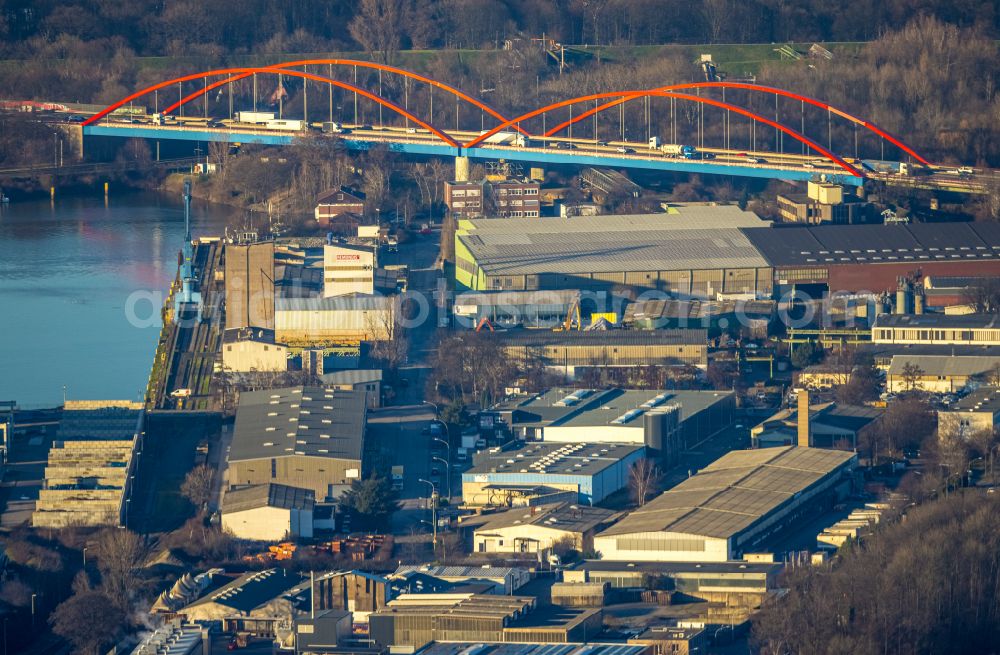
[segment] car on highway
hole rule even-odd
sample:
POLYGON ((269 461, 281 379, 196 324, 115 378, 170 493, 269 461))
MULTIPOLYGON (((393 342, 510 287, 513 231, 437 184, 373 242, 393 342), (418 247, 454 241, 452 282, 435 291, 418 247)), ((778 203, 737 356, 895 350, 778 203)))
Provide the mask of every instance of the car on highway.
POLYGON ((623 154, 628 154, 633 153, 636 151, 633 149, 628 147, 622 146, 620 146, 616 148, 616 152, 623 154))
POLYGON ((67 122, 72 123, 79 123, 84 122, 85 118, 82 116, 77 114, 73 114, 67 118, 67 122))
POLYGON ((756 164, 765 163, 765 159, 757 157, 749 156, 745 158, 745 162, 751 164, 756 164))
POLYGON ((192 393, 191 389, 187 388, 183 388, 179 389, 176 389, 170 393, 170 396, 176 398, 184 398, 191 397, 192 393))
POLYGON ((208 128, 221 128, 225 127, 224 123, 220 122, 222 121, 217 121, 213 120, 208 122, 207 125, 208 128))

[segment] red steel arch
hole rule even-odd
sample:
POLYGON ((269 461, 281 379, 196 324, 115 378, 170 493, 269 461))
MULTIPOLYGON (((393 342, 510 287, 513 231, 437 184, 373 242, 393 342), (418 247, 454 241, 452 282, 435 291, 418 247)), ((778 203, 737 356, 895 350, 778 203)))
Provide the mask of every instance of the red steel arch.
POLYGON ((805 136, 781 124, 737 106, 703 97, 656 90, 613 92, 587 95, 558 102, 532 111, 510 120, 478 136, 461 147, 468 148, 474 147, 491 136, 517 122, 530 119, 549 111, 581 102, 626 96, 630 99, 644 96, 671 97, 709 105, 729 110, 780 130, 819 153, 855 177, 864 177, 860 172, 841 158, 805 136))
MULTIPOLYGON (((501 121, 507 118, 482 101, 461 91, 461 90, 428 77, 400 68, 372 62, 342 59, 312 59, 287 62, 266 66, 271 69, 283 69, 311 65, 355 66, 383 71, 401 75, 443 90, 473 105, 501 121)), ((214 83, 194 92, 162 111, 166 114, 172 112, 178 107, 220 86, 249 77, 253 73, 244 73, 214 83)), ((514 128, 526 136, 531 136, 519 127, 514 128)))
MULTIPOLYGON (((892 143, 924 165, 930 166, 931 163, 900 140, 872 123, 830 105, 822 101, 774 87, 749 83, 727 82, 696 82, 671 85, 656 88, 660 91, 672 91, 695 88, 728 88, 750 90, 791 98, 829 111, 869 130, 892 143)), ((570 125, 594 115, 594 114, 637 98, 642 95, 629 95, 588 110, 566 121, 547 131, 544 136, 552 136, 570 125)))
POLYGON ((167 87, 177 83, 221 75, 266 73, 287 75, 329 84, 355 92, 413 121, 436 136, 450 146, 459 147, 458 143, 449 135, 395 104, 365 90, 347 83, 312 74, 294 70, 276 69, 265 67, 219 69, 181 77, 156 84, 138 91, 105 108, 82 123, 82 125, 90 125, 117 109, 137 98, 159 89, 167 87))

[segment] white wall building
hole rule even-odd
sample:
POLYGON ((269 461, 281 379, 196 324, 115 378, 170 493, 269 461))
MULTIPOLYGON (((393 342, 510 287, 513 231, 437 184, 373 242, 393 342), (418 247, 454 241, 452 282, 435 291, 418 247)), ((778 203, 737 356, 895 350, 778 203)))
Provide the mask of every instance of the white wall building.
POLYGON ((375 253, 372 247, 343 244, 334 244, 324 246, 324 297, 342 296, 355 293, 371 295, 374 291, 375 253))
POLYGON ((240 539, 260 541, 278 541, 288 538, 311 538, 313 534, 313 514, 315 506, 315 496, 313 490, 273 483, 265 485, 256 485, 226 492, 222 510, 222 529, 240 539))
POLYGON ((227 371, 236 372, 265 371, 287 371, 288 350, 286 346, 274 341, 274 331, 260 328, 241 328, 224 331, 222 352, 223 366, 227 371))
POLYGON ((649 502, 594 538, 594 547, 605 561, 670 561, 719 562, 737 559, 749 549, 759 547, 764 537, 790 524, 812 509, 813 501, 848 491, 857 458, 853 452, 790 446, 730 452, 678 485, 649 502))

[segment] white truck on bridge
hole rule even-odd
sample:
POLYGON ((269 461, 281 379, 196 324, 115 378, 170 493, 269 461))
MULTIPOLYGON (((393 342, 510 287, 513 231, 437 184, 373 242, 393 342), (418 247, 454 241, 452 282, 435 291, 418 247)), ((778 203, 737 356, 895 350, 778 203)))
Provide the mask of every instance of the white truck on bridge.
MULTIPOLYGON (((525 147, 529 144, 525 136, 519 133, 515 132, 500 131, 486 138, 482 143, 497 145, 511 145, 519 147, 525 147)), ((485 130, 479 134, 486 134, 485 130)))
POLYGON ((304 130, 305 122, 302 120, 272 119, 265 122, 265 126, 269 129, 275 130, 298 131, 304 130))
POLYGON ((272 112, 239 111, 235 113, 235 118, 238 122, 254 124, 264 124, 275 119, 275 114, 272 112))
POLYGON ((694 146, 677 144, 664 144, 660 146, 660 151, 666 156, 679 157, 681 158, 692 159, 696 158, 697 151, 694 146))

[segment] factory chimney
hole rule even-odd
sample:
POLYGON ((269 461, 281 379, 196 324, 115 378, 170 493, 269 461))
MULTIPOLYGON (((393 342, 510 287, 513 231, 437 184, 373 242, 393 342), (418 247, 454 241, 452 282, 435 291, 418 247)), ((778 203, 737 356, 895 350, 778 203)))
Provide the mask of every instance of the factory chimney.
POLYGON ((797 446, 805 448, 810 446, 811 436, 809 411, 810 401, 810 395, 808 390, 804 389, 797 393, 797 446))

